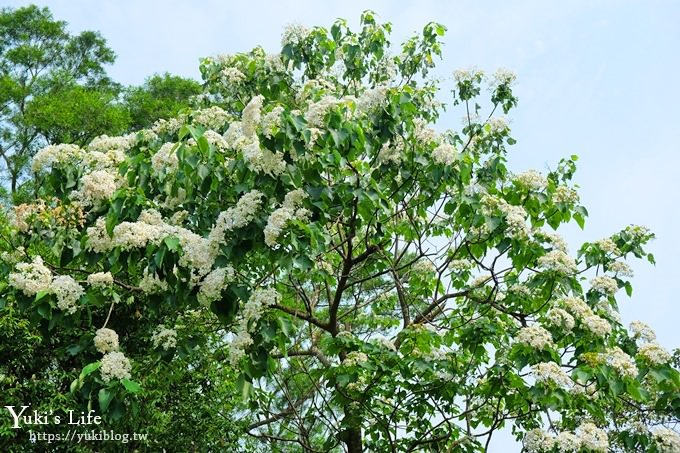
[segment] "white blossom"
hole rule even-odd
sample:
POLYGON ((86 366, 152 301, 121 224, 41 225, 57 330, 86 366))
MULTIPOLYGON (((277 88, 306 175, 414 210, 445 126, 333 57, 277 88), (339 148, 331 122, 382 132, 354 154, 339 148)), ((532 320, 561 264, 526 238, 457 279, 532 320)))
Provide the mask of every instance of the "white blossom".
POLYGON ((72 162, 71 163, 77 162, 82 156, 84 152, 81 148, 76 145, 68 144, 59 144, 57 145, 48 145, 37 152, 33 158, 32 166, 32 170, 37 173, 52 167, 57 164, 72 162))
POLYGON ((456 149, 453 145, 446 143, 442 143, 435 148, 432 152, 432 158, 435 163, 443 165, 452 165, 456 161, 458 157, 458 153, 456 149))
POLYGON ((556 362, 545 362, 536 364, 532 368, 532 373, 538 383, 547 382, 552 382, 556 384, 560 387, 567 388, 571 387, 573 383, 571 379, 556 362))
POLYGON ((114 351, 117 351, 119 347, 119 339, 118 335, 114 330, 106 328, 102 328, 97 330, 94 339, 94 344, 97 350, 103 354, 114 351))
POLYGON ((590 283, 593 290, 609 295, 612 295, 618 291, 618 287, 617 283, 613 278, 605 276, 598 276, 593 278, 590 283))
POLYGON ((556 437, 555 441, 557 448, 560 453, 568 453, 577 452, 580 450, 582 443, 578 436, 570 432, 564 431, 559 433, 556 437))
POLYGON ((179 144, 169 142, 162 145, 156 153, 152 156, 151 161, 152 168, 158 175, 175 173, 179 166, 179 161, 176 152, 179 144))
POLYGON ((176 347, 177 339, 177 333, 175 329, 167 328, 162 324, 157 327, 152 335, 151 340, 154 348, 162 347, 165 351, 176 347))
POLYGON ((660 365, 670 362, 671 356, 669 352, 659 344, 655 342, 649 342, 641 345, 638 349, 638 356, 647 362, 653 365, 660 365))
POLYGON ((607 364, 617 371, 618 374, 623 377, 629 377, 633 378, 637 377, 638 370, 632 358, 617 346, 612 348, 607 349, 604 353, 600 354, 600 358, 604 360, 607 364))
POLYGON ((571 204, 575 203, 579 201, 579 196, 575 190, 567 186, 563 185, 557 186, 553 195, 553 202, 556 203, 571 204))
POLYGON ((213 301, 220 299, 222 291, 234 278, 234 269, 230 266, 215 269, 206 276, 200 284, 200 288, 197 297, 200 303, 208 307, 213 301))
POLYGON ((680 452, 680 435, 676 432, 670 429, 663 427, 658 427, 652 434, 652 438, 660 453, 676 453, 680 452))
POLYGON ((518 343, 525 344, 537 349, 541 350, 554 347, 553 339, 550 333, 542 327, 537 325, 527 327, 523 327, 518 331, 516 339, 518 343))
POLYGON ((547 322, 551 325, 562 328, 568 332, 572 330, 575 325, 575 321, 573 316, 566 311, 560 308, 553 308, 548 312, 546 316, 547 322))
POLYGON ((513 180, 522 186, 528 189, 536 191, 542 190, 547 186, 547 181, 545 177, 539 172, 535 170, 529 170, 514 176, 513 180))
POLYGON ((568 255, 561 250, 553 250, 538 259, 538 264, 541 268, 557 272, 561 274, 574 274, 577 269, 575 261, 572 257, 568 255))
POLYGON ((594 334, 599 337, 603 337, 611 333, 612 328, 610 323, 606 320, 596 315, 592 315, 586 316, 582 319, 583 326, 594 334))
POLYGON ((52 273, 43 263, 42 257, 36 256, 31 263, 20 263, 16 265, 16 272, 9 273, 9 284, 13 287, 21 291, 27 296, 33 296, 42 291, 49 291, 52 280, 52 273))
POLYGON ((611 272, 618 276, 625 277, 633 277, 633 271, 631 267, 627 263, 620 261, 616 261, 609 264, 607 270, 609 272, 611 272))
POLYGON ((108 383, 112 379, 131 379, 131 365, 129 359, 121 352, 113 351, 115 352, 109 352, 104 355, 101 361, 100 373, 103 381, 108 383))
POLYGON ((97 288, 102 288, 111 286, 113 283, 113 275, 109 272, 99 272, 88 275, 87 280, 88 285, 97 288))
POLYGON ((70 276, 62 275, 54 278, 50 286, 50 291, 56 295, 57 299, 57 306, 62 310, 72 314, 77 311, 77 303, 80 297, 84 295, 84 289, 70 276))
POLYGON ((535 428, 525 434, 523 441, 525 449, 530 453, 538 453, 552 450, 555 444, 555 439, 548 433, 538 428, 535 428))
POLYGON ((651 342, 656 339, 656 335, 652 328, 648 325, 640 321, 637 320, 630 323, 629 329, 633 334, 633 338, 641 340, 647 342, 651 342))
POLYGON ((358 351, 352 351, 347 354, 345 358, 342 362, 342 365, 349 367, 356 366, 362 363, 364 363, 369 359, 365 353, 358 351))

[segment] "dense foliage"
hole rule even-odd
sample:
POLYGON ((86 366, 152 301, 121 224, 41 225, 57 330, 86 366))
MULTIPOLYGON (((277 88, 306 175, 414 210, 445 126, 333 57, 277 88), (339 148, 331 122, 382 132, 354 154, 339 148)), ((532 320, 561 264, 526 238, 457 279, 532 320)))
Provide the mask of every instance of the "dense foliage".
POLYGON ((150 363, 186 363, 174 370, 202 374, 201 363, 208 359, 209 376, 197 391, 202 394, 233 380, 249 406, 240 410, 222 389, 213 404, 214 413, 230 414, 245 424, 239 448, 279 451, 483 451, 496 431, 509 427, 528 451, 674 451, 680 441, 674 430, 680 404, 677 360, 655 342, 652 330, 640 322, 623 327, 617 314, 621 291, 631 294, 629 257, 653 259, 643 248, 653 236, 645 227, 629 226, 606 238, 583 244, 573 256, 555 229, 572 220, 583 226, 587 213, 571 183, 576 157, 563 160, 545 175, 532 170, 515 175, 506 168, 507 148, 514 143, 503 115, 516 106, 512 73, 501 70, 488 79, 478 70, 457 71, 449 88, 430 75, 446 28, 432 22, 392 54, 389 26, 364 13, 359 31, 351 31, 342 19, 328 29, 291 26, 283 34, 281 54, 269 55, 262 50, 202 60, 201 69, 207 88, 202 107, 125 137, 99 137, 86 146, 54 145, 41 149, 33 161, 40 200, 15 207, 2 265, 4 313, 18 313, 30 321, 25 334, 45 337, 60 331, 80 372, 69 385, 74 398, 97 407, 110 420, 145 409, 145 398, 163 398, 164 386, 151 393, 143 383, 150 363), (433 127, 444 108, 442 92, 450 101, 448 107, 465 115, 462 129, 437 132, 433 127), (490 100, 481 99, 487 80, 490 100))

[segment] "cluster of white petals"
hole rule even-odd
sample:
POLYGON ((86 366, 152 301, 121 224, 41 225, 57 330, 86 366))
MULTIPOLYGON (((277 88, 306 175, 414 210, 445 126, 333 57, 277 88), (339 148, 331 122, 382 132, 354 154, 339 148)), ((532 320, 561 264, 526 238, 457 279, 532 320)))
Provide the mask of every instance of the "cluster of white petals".
POLYGON ((582 320, 583 327, 591 332, 598 337, 603 337, 610 334, 612 329, 611 324, 606 320, 598 316, 593 314, 594 315, 585 316, 582 320))
POLYGON ((221 298, 221 293, 234 278, 234 269, 230 266, 217 268, 207 274, 201 283, 197 297, 200 303, 208 307, 212 302, 221 298))
POLYGON ((620 261, 616 261, 609 264, 607 270, 609 272, 611 272, 618 276, 623 277, 633 277, 633 271, 631 267, 627 263, 620 261))
POLYGON ((561 367, 556 362, 544 362, 536 364, 532 368, 532 374, 538 383, 549 382, 556 383, 559 387, 566 388, 571 387, 573 383, 571 379, 561 367))
POLYGON ((152 335, 151 340, 154 348, 162 347, 165 351, 176 347, 177 339, 177 333, 175 329, 167 328, 162 324, 157 327, 152 335))
POLYGON ((203 126, 207 129, 218 130, 220 129, 231 120, 231 116, 226 111, 221 108, 216 106, 206 108, 194 111, 192 115, 193 123, 203 126))
POLYGON ((616 347, 608 348, 604 353, 600 354, 600 358, 606 362, 610 366, 622 377, 627 377, 636 378, 638 374, 638 369, 633 359, 617 346, 616 347))
POLYGON ((56 145, 48 145, 37 152, 33 158, 32 165, 32 170, 36 173, 47 170, 56 164, 68 162, 76 162, 83 156, 84 152, 81 148, 76 145, 68 144, 60 144, 56 145))
POLYGON ((31 263, 18 263, 16 266, 16 272, 9 273, 9 284, 13 287, 21 291, 27 296, 33 296, 42 291, 49 291, 52 280, 52 272, 45 266, 41 257, 37 255, 31 263))
POLYGON ((575 325, 575 321, 574 317, 565 310, 560 308, 553 308, 547 313, 546 318, 547 322, 551 325, 562 328, 567 332, 572 330, 575 325))
POLYGON ((116 351, 105 354, 101 361, 100 373, 103 381, 108 383, 112 379, 131 379, 131 365, 129 360, 123 353, 116 351))
POLYGON ((365 353, 358 351, 350 351, 345 357, 342 362, 342 365, 349 367, 355 366, 368 361, 368 357, 365 353))
POLYGON ((311 212, 305 208, 300 208, 300 206, 307 197, 307 193, 301 189, 296 189, 286 194, 282 206, 271 213, 268 219, 267 224, 264 229, 264 238, 265 242, 268 246, 273 248, 278 245, 278 240, 284 228, 289 221, 294 220, 307 221, 311 212))
POLYGON ((275 304, 280 300, 281 296, 274 288, 260 288, 252 292, 241 313, 241 318, 234 333, 229 350, 229 359, 231 364, 235 366, 245 354, 245 349, 253 343, 249 330, 262 316, 268 306, 275 304))
POLYGON ((473 67, 468 69, 457 69, 453 72, 454 80, 458 83, 462 83, 475 81, 477 78, 481 79, 484 75, 483 71, 479 70, 473 67))
POLYGON ((607 254, 620 255, 621 253, 617 246, 613 240, 609 238, 604 238, 594 242, 599 248, 607 254))
POLYGON ((655 429, 652 435, 653 440, 657 448, 660 453, 676 453, 680 451, 680 434, 670 429, 663 427, 655 429))
POLYGON ((548 433, 538 428, 535 428, 525 434, 523 441, 524 447, 528 453, 538 453, 553 450, 555 443, 555 438, 548 433))
POLYGON ((561 274, 575 274, 577 267, 574 259, 563 251, 555 249, 557 250, 552 250, 538 259, 538 264, 541 268, 557 272, 561 274))
POLYGON ((593 278, 590 283, 593 290, 609 295, 615 294, 618 290, 618 286, 617 282, 613 278, 606 276, 598 276, 593 278))
POLYGON ((91 172, 87 173, 82 176, 80 190, 72 193, 72 197, 77 200, 81 201, 84 206, 94 205, 111 197, 117 189, 116 177, 111 172, 104 170, 96 170, 91 172))
POLYGON ((633 339, 639 339, 646 342, 650 342, 656 340, 656 334, 650 326, 643 322, 637 320, 630 323, 629 329, 633 334, 633 339))
POLYGON ((168 142, 162 145, 156 153, 151 157, 151 165, 156 174, 161 175, 174 173, 179 168, 179 160, 177 156, 177 150, 180 144, 168 142))
POLYGON ((609 443, 607 433, 592 423, 588 422, 584 422, 577 428, 576 433, 580 439, 581 443, 581 448, 591 452, 606 453, 609 447, 609 443))
POLYGON ((554 203, 572 204, 579 201, 579 197, 577 192, 573 189, 567 186, 563 185, 556 186, 556 188, 552 198, 554 203))
POLYGON ((168 287, 168 283, 160 279, 158 275, 154 273, 149 273, 148 268, 146 268, 138 284, 140 290, 146 294, 158 294, 167 291, 168 287))
POLYGON ((70 276, 60 275, 53 279, 50 285, 50 291, 57 296, 57 306, 62 310, 72 314, 77 311, 77 302, 85 293, 80 284, 70 276))
POLYGON ((115 351, 119 350, 119 339, 118 335, 114 330, 106 328, 102 328, 97 330, 93 341, 95 346, 98 351, 104 354, 115 351))
POLYGON ((549 348, 554 347, 553 339, 550 333, 542 327, 537 325, 527 327, 523 327, 517 332, 516 342, 528 345, 536 349, 543 350, 549 348))
POLYGON ((299 45, 303 43, 310 34, 310 30, 306 27, 299 24, 288 24, 285 28, 281 38, 281 43, 282 47, 289 45, 299 45))
POLYGON ((555 249, 568 253, 568 245, 562 236, 554 232, 538 230, 539 231, 534 231, 534 236, 547 242, 555 249))
POLYGON ((435 163, 442 165, 452 165, 458 158, 458 153, 456 149, 453 145, 446 143, 442 143, 435 148, 432 152, 432 158, 435 163))
POLYGON ((653 365, 660 365, 670 362, 671 356, 669 352, 659 344, 655 342, 649 342, 641 345, 638 350, 638 356, 647 362, 653 365))
POLYGON ((87 282, 91 287, 100 288, 108 287, 113 285, 113 275, 109 272, 100 272, 96 273, 93 273, 87 276, 87 282))

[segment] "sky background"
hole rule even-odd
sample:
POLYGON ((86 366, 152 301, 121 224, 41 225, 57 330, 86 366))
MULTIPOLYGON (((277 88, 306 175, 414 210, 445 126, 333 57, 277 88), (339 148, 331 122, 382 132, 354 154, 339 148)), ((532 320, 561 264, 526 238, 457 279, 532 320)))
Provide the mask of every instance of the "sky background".
MULTIPOLYGON (((5 6, 16 7, 33 3, 50 8, 57 19, 68 21, 70 31, 99 30, 119 57, 108 72, 114 80, 127 84, 140 84, 151 74, 165 72, 200 79, 198 64, 199 57, 246 51, 260 44, 270 53, 280 50, 280 34, 287 23, 329 27, 339 16, 356 25, 363 9, 375 10, 380 20, 393 22, 392 43, 399 43, 431 21, 442 22, 448 29, 438 74, 448 78, 455 69, 475 66, 489 73, 502 66, 517 72, 519 105, 510 115, 512 134, 519 141, 509 152, 509 167, 514 170, 554 168, 561 157, 579 155, 577 178, 583 203, 591 213, 582 232, 575 226, 562 231, 574 253, 582 242, 608 236, 631 223, 649 226, 658 236, 650 248, 657 258, 656 267, 642 261, 630 262, 635 271, 634 292, 629 300, 621 290, 619 302, 625 324, 640 318, 655 328, 659 341, 670 350, 680 346, 678 287, 680 280, 679 200, 680 142, 680 78, 680 2, 672 1, 441 1, 254 1, 237 2, 198 0, 188 1, 4 1, 5 6)), ((491 452, 519 451, 519 447, 510 447, 508 434, 492 443, 491 452)), ((460 117, 445 116, 440 128, 460 129, 460 117)))

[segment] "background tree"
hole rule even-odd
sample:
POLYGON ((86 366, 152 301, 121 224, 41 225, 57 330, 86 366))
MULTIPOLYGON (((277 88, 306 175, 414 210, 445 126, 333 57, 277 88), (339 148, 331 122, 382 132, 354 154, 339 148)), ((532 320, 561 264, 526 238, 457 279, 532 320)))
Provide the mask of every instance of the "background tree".
POLYGON ((629 226, 605 238, 583 244, 574 256, 555 230, 573 220, 583 227, 587 213, 571 183, 577 157, 565 158, 550 171, 513 174, 506 167, 508 147, 515 143, 501 114, 515 107, 512 73, 498 70, 491 79, 475 69, 455 72, 448 107, 464 115, 463 128, 439 133, 432 128, 445 105, 435 96, 444 86, 431 74, 445 28, 433 22, 393 52, 388 39, 391 27, 366 12, 356 32, 340 19, 330 29, 293 26, 284 31, 282 54, 268 55, 260 48, 242 54, 205 59, 201 66, 208 93, 201 107, 130 136, 98 138, 84 147, 65 145, 45 147, 32 162, 41 183, 38 202, 15 207, 7 248, 20 252, 4 257, 5 305, 41 326, 82 331, 74 358, 83 369, 69 388, 83 403, 96 405, 111 423, 147 396, 139 386, 151 361, 193 350, 221 359, 240 371, 236 386, 248 400, 248 414, 218 401, 214 407, 244 418, 245 432, 264 449, 276 451, 484 451, 498 429, 511 429, 527 451, 677 451, 680 379, 675 358, 654 341, 653 330, 639 322, 623 327, 618 316, 619 292, 632 293, 627 257, 654 259, 643 248, 654 235, 643 227, 629 226), (486 80, 491 99, 480 98, 486 80))
POLYGON ((191 79, 174 76, 166 73, 162 75, 155 75, 147 79, 143 85, 128 88, 124 97, 124 102, 130 117, 129 130, 137 130, 151 127, 158 119, 166 119, 175 117, 181 110, 190 106, 192 100, 203 91, 199 83, 191 79))
POLYGON ((0 154, 10 187, 14 193, 27 163, 36 150, 54 139, 89 140, 104 132, 115 133, 123 131, 124 118, 118 108, 110 103, 119 88, 106 77, 104 66, 113 62, 116 56, 97 32, 85 31, 77 35, 68 34, 65 22, 55 20, 48 9, 33 5, 16 9, 4 8, 0 11, 0 154), (78 115, 78 127, 73 121, 73 113, 78 115), (80 129, 76 136, 71 132, 80 129))

